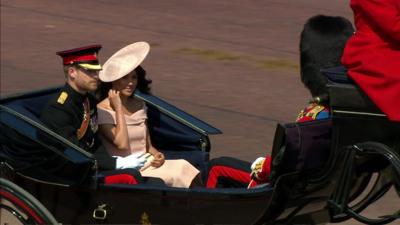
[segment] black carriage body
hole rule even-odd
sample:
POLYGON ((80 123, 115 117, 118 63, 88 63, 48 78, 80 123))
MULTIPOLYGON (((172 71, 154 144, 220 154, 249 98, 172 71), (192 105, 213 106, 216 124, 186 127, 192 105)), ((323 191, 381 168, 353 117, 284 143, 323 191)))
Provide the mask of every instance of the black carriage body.
POLYGON ((346 69, 342 67, 335 67, 321 71, 326 74, 330 82, 328 86, 333 125, 332 134, 332 144, 333 154, 330 158, 329 164, 331 169, 325 174, 329 174, 334 188, 328 204, 333 222, 340 222, 352 218, 367 224, 386 224, 400 218, 400 208, 395 209, 391 214, 372 219, 361 215, 362 211, 380 198, 393 186, 400 197, 400 122, 390 121, 355 83, 348 78, 346 69), (365 194, 367 186, 373 187, 365 194), (371 179, 373 174, 377 175, 376 180, 371 179), (334 170, 339 166, 340 170, 334 170))
MULTIPOLYGON (((96 183, 96 163, 91 154, 76 146, 43 126, 38 119, 41 109, 51 96, 57 93, 60 88, 55 88, 7 98, 0 100, 1 132, 1 176, 13 181, 38 199, 54 216, 58 221, 64 224, 188 224, 221 224, 225 223, 238 224, 253 224, 261 218, 267 207, 273 191, 273 187, 251 190, 210 190, 202 188, 194 189, 173 188, 164 186, 154 186, 145 184, 131 185, 108 185, 96 183), (56 152, 57 156, 53 159, 61 169, 57 170, 50 170, 56 164, 37 158, 35 152, 43 153, 42 151, 56 152)), ((201 121, 154 96, 139 93, 135 96, 145 101, 148 108, 149 128, 153 143, 166 155, 167 159, 185 158, 203 172, 209 159, 210 143, 208 135, 221 133, 219 130, 201 121)))
MULTIPOLYGON (((332 94, 333 119, 300 123, 278 124, 273 145, 271 183, 252 189, 214 189, 196 188, 192 189, 174 188, 144 184, 132 185, 107 185, 96 182, 96 163, 91 155, 43 126, 37 119, 41 109, 49 97, 57 92, 57 88, 0 100, 1 131, 0 140, 1 177, 5 177, 29 192, 49 210, 60 223, 67 224, 238 224, 321 224, 337 219, 337 215, 344 212, 343 207, 349 198, 356 197, 365 186, 368 176, 358 179, 343 181, 343 173, 349 165, 349 160, 341 160, 345 147, 359 141, 372 140, 394 145, 398 142, 398 124, 389 123, 386 118, 370 119, 347 113, 341 114, 341 103, 336 105, 332 94), (34 157, 37 151, 57 152, 57 162, 62 170, 48 170, 49 166, 34 157), (377 135, 368 131, 357 132, 365 121, 376 123, 388 132, 379 131, 377 135), (51 141, 44 141, 45 137, 51 141)), ((154 96, 137 93, 137 97, 145 101, 148 108, 150 134, 155 145, 170 159, 184 158, 204 172, 209 158, 210 144, 208 134, 220 133, 220 131, 154 96)), ((341 220, 349 218, 341 216, 341 220)))
POLYGON ((12 180, 35 196, 52 214, 58 221, 64 224, 180 224, 254 224, 262 215, 271 196, 272 191, 258 190, 223 190, 210 190, 200 189, 184 190, 176 188, 160 187, 152 187, 148 185, 100 185, 96 188, 63 186, 52 184, 48 184, 21 177, 12 180))

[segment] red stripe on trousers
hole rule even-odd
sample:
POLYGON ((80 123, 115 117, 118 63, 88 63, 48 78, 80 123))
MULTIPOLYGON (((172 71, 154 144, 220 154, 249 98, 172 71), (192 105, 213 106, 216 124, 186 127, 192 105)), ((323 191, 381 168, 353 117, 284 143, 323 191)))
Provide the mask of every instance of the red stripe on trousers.
POLYGON ((138 183, 135 178, 131 175, 127 174, 116 174, 118 175, 114 175, 106 176, 105 179, 105 184, 138 184, 138 183))
POLYGON ((249 173, 244 171, 225 166, 213 166, 208 175, 209 176, 207 182, 206 187, 209 188, 216 188, 217 182, 219 177, 226 177, 242 183, 248 184, 251 180, 250 175, 249 173))

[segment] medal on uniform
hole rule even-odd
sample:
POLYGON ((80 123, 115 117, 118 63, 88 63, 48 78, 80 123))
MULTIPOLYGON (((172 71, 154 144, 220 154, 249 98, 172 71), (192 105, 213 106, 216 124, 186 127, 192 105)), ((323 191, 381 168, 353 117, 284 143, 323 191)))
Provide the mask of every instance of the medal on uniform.
POLYGON ((83 103, 84 110, 82 123, 80 127, 77 131, 77 137, 79 141, 85 134, 89 125, 90 121, 90 110, 89 99, 87 98, 86 97, 83 103))
POLYGON ((98 129, 98 127, 97 116, 93 113, 95 115, 91 116, 90 122, 91 128, 91 130, 94 132, 92 133, 96 133, 98 129))

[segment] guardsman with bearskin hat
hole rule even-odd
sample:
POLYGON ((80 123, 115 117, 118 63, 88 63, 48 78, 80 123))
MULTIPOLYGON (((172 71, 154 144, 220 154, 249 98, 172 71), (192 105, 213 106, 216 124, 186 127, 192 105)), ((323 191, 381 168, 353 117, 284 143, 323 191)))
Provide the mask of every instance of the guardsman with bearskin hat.
MULTIPOLYGON (((310 92, 312 96, 312 100, 309 103, 298 115, 296 122, 303 122, 329 118, 330 116, 330 109, 327 104, 328 92, 326 85, 328 81, 326 77, 322 74, 321 69, 340 65, 340 61, 344 46, 348 39, 354 32, 351 22, 342 17, 335 17, 319 15, 309 19, 305 25, 301 34, 300 47, 300 56, 301 80, 310 92)), ((266 157, 259 157, 252 163, 229 157, 222 157, 211 160, 209 164, 208 177, 206 184, 207 188, 226 187, 246 187, 251 188, 260 184, 269 182, 269 178, 271 170, 271 165, 272 157, 267 155, 266 157)))

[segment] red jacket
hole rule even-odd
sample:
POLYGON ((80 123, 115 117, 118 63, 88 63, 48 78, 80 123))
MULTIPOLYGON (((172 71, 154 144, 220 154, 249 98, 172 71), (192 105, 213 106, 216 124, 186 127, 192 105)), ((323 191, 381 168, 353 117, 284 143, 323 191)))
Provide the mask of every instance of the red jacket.
POLYGON ((391 121, 400 121, 400 0, 351 0, 351 6, 353 10, 356 29, 357 30, 348 42, 345 48, 342 60, 343 65, 347 67, 349 75, 371 99, 388 117, 391 121))

